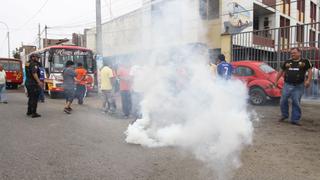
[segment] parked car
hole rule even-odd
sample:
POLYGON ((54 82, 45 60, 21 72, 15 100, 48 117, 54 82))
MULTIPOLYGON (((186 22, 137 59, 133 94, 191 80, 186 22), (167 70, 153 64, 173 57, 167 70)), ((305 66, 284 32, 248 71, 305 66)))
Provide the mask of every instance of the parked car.
POLYGON ((268 100, 275 99, 279 99, 281 96, 281 91, 284 85, 284 81, 282 77, 279 79, 277 87, 273 86, 277 75, 277 71, 265 63, 257 61, 236 61, 231 63, 234 67, 234 77, 243 81, 247 84, 249 91, 249 99, 252 104, 257 105, 261 105, 265 104, 268 100))

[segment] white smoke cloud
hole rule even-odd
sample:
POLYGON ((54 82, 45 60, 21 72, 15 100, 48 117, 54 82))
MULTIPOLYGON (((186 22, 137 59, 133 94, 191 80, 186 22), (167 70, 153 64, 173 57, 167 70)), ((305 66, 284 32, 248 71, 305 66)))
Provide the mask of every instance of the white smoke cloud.
POLYGON ((252 139, 253 127, 247 107, 248 92, 245 84, 236 80, 225 81, 218 78, 213 78, 208 65, 208 57, 207 50, 194 46, 177 46, 182 40, 177 35, 181 32, 180 23, 176 24, 181 18, 190 17, 191 11, 194 7, 187 1, 171 1, 163 5, 159 14, 153 18, 153 29, 151 41, 141 42, 146 46, 152 47, 157 50, 150 53, 143 54, 143 58, 140 71, 135 78, 134 87, 143 91, 143 98, 141 104, 143 117, 130 125, 125 133, 127 143, 139 144, 148 147, 163 147, 170 146, 180 148, 194 154, 196 158, 202 161, 212 168, 217 175, 218 179, 225 179, 230 178, 232 171, 240 166, 240 155, 241 151, 246 145, 250 144, 252 139), (175 44, 174 48, 166 43, 175 44))

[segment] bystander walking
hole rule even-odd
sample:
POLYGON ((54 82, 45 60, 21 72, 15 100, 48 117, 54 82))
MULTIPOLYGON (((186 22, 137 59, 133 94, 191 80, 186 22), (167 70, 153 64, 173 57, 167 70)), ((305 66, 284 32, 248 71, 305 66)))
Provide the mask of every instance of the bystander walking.
POLYGON ((77 75, 76 78, 76 89, 75 96, 78 100, 78 104, 82 105, 84 103, 84 99, 86 95, 87 92, 86 83, 87 70, 84 68, 82 63, 77 63, 77 67, 75 71, 77 75))
POLYGON ((2 65, 0 63, 0 103, 8 104, 7 103, 6 88, 6 74, 5 70, 4 70, 2 65))
POLYGON ((65 107, 64 110, 65 113, 70 114, 73 109, 71 107, 75 94, 75 81, 76 73, 73 68, 74 62, 73 62, 69 60, 69 61, 66 62, 66 67, 63 71, 63 81, 64 93, 66 101, 65 107))

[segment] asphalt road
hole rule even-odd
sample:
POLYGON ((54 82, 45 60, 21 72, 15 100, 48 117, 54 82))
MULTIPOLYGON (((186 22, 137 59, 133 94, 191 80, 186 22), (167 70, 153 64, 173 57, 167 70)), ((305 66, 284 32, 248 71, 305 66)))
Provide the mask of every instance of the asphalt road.
MULTIPOLYGON (((9 104, 0 104, 0 179, 7 180, 51 179, 82 180, 90 179, 125 180, 139 179, 144 180, 169 180, 173 179, 182 180, 215 179, 213 173, 191 155, 174 148, 157 148, 151 149, 125 143, 125 137, 124 132, 131 121, 122 119, 120 115, 110 116, 102 113, 99 109, 100 103, 98 97, 89 97, 85 105, 81 106, 75 105, 73 114, 69 115, 63 113, 63 99, 49 99, 44 103, 39 103, 39 113, 44 117, 36 119, 26 117, 26 97, 22 92, 9 92, 9 104)), ((279 125, 270 118, 274 118, 278 107, 269 106, 256 109, 259 115, 261 111, 262 121, 255 125, 258 130, 255 134, 254 144, 246 149, 243 156, 243 165, 235 174, 234 179, 240 180, 255 179, 265 180, 270 179, 281 179, 296 180, 305 179, 316 180, 320 175, 320 122, 319 118, 314 118, 313 124, 307 123, 305 129, 288 125, 282 125, 285 131, 279 131, 279 125), (278 156, 283 156, 283 149, 289 148, 283 144, 291 140, 282 135, 293 130, 299 137, 299 133, 304 135, 301 141, 305 140, 309 148, 308 152, 302 151, 303 156, 296 159, 285 155, 279 160, 278 156), (307 165, 313 168, 304 171, 291 167, 296 164, 307 165), (312 140, 306 139, 313 136, 312 140), (311 158, 308 153, 313 153, 311 158)))

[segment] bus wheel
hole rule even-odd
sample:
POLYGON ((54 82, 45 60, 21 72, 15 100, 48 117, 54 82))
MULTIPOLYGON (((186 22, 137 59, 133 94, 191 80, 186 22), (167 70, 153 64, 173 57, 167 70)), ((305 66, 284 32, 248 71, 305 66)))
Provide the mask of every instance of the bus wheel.
POLYGON ((55 92, 53 92, 49 90, 48 93, 49 97, 52 99, 56 99, 57 97, 57 93, 55 92))

